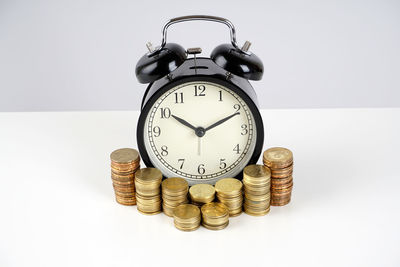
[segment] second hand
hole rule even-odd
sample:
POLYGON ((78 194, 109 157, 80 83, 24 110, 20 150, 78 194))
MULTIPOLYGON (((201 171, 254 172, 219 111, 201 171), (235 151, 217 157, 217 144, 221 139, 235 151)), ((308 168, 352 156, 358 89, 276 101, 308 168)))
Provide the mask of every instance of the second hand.
POLYGON ((201 137, 198 137, 198 154, 200 157, 201 153, 201 137))

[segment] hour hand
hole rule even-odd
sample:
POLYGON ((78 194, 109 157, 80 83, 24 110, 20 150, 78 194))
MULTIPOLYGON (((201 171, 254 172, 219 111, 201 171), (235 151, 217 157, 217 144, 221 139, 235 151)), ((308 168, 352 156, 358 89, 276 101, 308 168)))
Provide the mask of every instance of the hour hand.
POLYGON ((182 124, 194 130, 196 130, 196 127, 192 125, 188 122, 187 121, 172 114, 171 115, 172 117, 182 124))

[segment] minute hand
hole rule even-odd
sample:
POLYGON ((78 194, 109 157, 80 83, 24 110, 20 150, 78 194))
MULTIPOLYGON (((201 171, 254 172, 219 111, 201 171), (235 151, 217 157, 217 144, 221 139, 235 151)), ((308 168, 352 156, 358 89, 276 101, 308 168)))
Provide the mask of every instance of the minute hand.
POLYGON ((206 128, 205 127, 205 131, 207 131, 225 122, 235 116, 240 114, 240 112, 237 112, 229 116, 218 121, 206 128))

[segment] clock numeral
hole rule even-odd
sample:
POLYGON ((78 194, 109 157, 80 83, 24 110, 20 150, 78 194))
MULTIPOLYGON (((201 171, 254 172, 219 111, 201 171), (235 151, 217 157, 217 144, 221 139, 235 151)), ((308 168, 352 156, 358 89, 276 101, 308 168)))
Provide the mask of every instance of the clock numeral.
POLYGON ((197 170, 200 175, 203 175, 205 172, 204 164, 200 164, 198 167, 198 170, 197 170))
POLYGON ((225 161, 225 159, 220 159, 220 166, 219 167, 221 170, 226 168, 227 164, 223 161, 225 161))
POLYGON ((176 104, 180 103, 184 103, 183 97, 183 93, 181 92, 182 93, 175 92, 175 102, 176 104))
POLYGON ((181 163, 180 168, 181 169, 182 169, 185 161, 185 159, 178 159, 178 164, 180 162, 181 163))
POLYGON ((222 98, 222 90, 220 90, 219 93, 219 101, 223 101, 222 98))
POLYGON ((247 135, 248 133, 247 125, 246 124, 242 124, 244 125, 241 125, 241 129, 242 129, 241 135, 247 135))
POLYGON ((159 137, 161 133, 161 130, 159 126, 155 126, 154 128, 153 126, 153 131, 154 137, 159 137))
POLYGON ((236 104, 232 107, 237 111, 239 111, 241 107, 239 104, 236 104))
POLYGON ((161 116, 161 118, 170 118, 171 114, 171 112, 169 108, 160 108, 161 116))
POLYGON ((161 155, 163 156, 167 156, 168 154, 168 147, 164 145, 165 146, 161 146, 161 155))
POLYGON ((240 150, 241 151, 239 147, 239 144, 238 144, 234 147, 233 151, 237 152, 236 153, 236 154, 240 154, 240 150))
POLYGON ((195 88, 195 92, 194 96, 205 96, 205 92, 204 94, 206 88, 205 87, 204 85, 198 85, 200 86, 195 85, 194 88, 195 88))

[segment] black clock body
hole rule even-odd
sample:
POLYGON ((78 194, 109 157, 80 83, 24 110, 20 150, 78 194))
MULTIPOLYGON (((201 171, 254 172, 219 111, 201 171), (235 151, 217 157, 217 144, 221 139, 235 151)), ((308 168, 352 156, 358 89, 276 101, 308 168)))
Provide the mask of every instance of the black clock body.
MULTIPOLYGON (((146 150, 144 142, 144 135, 146 118, 152 106, 167 90, 184 83, 195 81, 202 81, 215 83, 226 87, 241 97, 247 104, 254 118, 256 125, 256 142, 254 150, 248 164, 255 164, 258 160, 261 153, 264 141, 264 133, 263 122, 258 107, 258 103, 255 91, 247 79, 238 76, 231 73, 217 65, 211 58, 191 58, 185 60, 181 65, 167 75, 149 84, 144 95, 141 106, 141 113, 138 121, 137 130, 137 142, 141 157, 147 167, 154 167, 146 150)), ((235 177, 242 180, 242 171, 235 177)))

